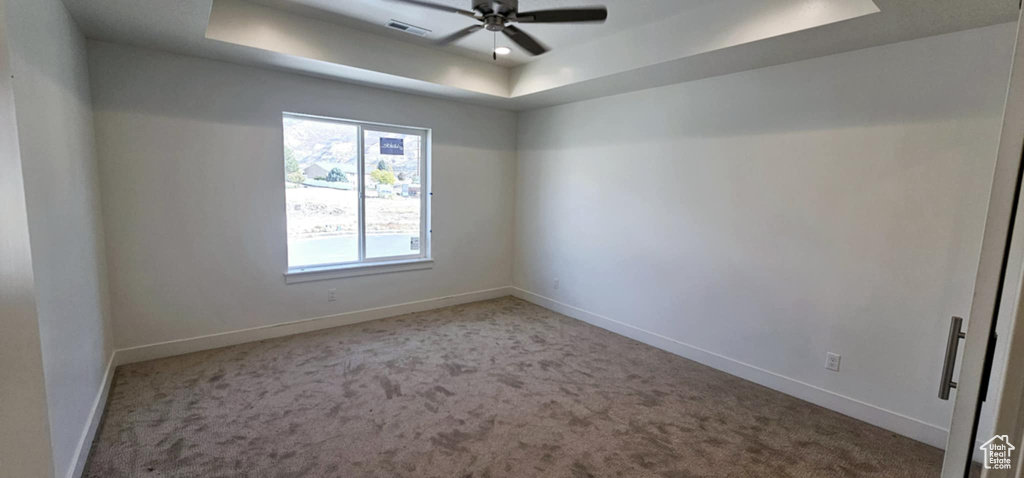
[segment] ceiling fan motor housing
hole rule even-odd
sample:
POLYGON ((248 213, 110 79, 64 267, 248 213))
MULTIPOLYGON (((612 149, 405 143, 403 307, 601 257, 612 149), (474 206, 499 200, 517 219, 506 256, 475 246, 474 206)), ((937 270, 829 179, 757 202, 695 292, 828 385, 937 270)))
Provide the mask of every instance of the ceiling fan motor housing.
POLYGON ((518 10, 518 0, 473 0, 472 6, 473 10, 485 15, 490 15, 495 14, 505 16, 518 10))
POLYGON ((604 22, 607 17, 607 9, 601 6, 582 8, 554 9, 525 12, 518 12, 519 0, 472 0, 473 11, 465 10, 424 0, 395 0, 418 6, 457 14, 472 18, 478 22, 437 40, 438 45, 447 45, 457 41, 482 29, 495 33, 502 33, 532 55, 541 55, 550 50, 529 34, 519 29, 514 23, 561 23, 604 22))
POLYGON ((496 32, 502 31, 505 27, 505 18, 498 16, 491 16, 483 18, 484 28, 489 31, 496 32))

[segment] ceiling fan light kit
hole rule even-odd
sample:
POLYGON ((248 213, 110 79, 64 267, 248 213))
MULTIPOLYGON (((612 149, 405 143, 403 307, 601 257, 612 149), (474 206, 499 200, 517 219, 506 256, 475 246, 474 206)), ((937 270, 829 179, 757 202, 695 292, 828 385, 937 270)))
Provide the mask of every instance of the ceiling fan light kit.
POLYGON ((472 0, 472 10, 464 10, 421 0, 393 0, 413 5, 461 15, 477 20, 479 24, 470 26, 437 40, 439 45, 447 45, 478 31, 484 29, 496 33, 501 33, 532 55, 539 55, 551 50, 536 39, 517 27, 512 23, 577 23, 590 22, 603 23, 607 18, 607 9, 603 6, 518 12, 519 0, 472 0))

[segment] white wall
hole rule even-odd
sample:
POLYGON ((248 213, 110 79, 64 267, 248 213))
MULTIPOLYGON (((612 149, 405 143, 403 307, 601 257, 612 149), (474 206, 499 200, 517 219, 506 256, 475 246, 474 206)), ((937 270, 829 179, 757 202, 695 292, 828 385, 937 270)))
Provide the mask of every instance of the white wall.
MULTIPOLYGON (((431 83, 444 91, 465 90, 471 98, 482 94, 506 99, 509 94, 509 70, 492 61, 488 52, 472 59, 443 50, 373 34, 319 19, 291 13, 241 0, 217 0, 213 2, 205 33, 206 38, 260 50, 262 60, 274 62, 273 58, 291 61, 313 60, 321 65, 343 66, 344 75, 358 81, 365 81, 397 86, 408 80, 422 88, 431 83)), ((403 15, 403 21, 416 21, 403 15)))
POLYGON ((116 347, 125 348, 507 286, 511 281, 511 251, 516 118, 514 113, 107 43, 90 43, 89 54, 102 185, 116 347), (433 269, 285 285, 286 247, 281 119, 283 111, 433 128, 433 269), (337 302, 326 302, 328 288, 337 288, 337 302))
MULTIPOLYGON (((818 0, 717 0, 679 11, 639 28, 626 29, 553 51, 514 68, 511 73, 512 97, 522 96, 624 73, 638 81, 649 81, 650 76, 639 74, 639 70, 657 65, 661 68, 673 63, 687 63, 690 70, 702 70, 712 65, 720 67, 730 63, 728 49, 759 42, 775 41, 777 48, 788 34, 799 32, 878 13, 880 8, 871 0, 849 0, 838 2, 822 2, 818 0), (717 55, 717 60, 700 64, 693 60, 700 56, 717 55)), ((777 55, 776 51, 769 51, 755 62, 747 63, 745 69, 777 55)), ((841 36, 828 35, 832 41, 841 36)), ((631 88, 617 91, 631 91, 637 87, 631 88)), ((694 77, 688 74, 677 77, 694 77)))
POLYGON ((53 475, 53 466, 47 412, 47 402, 31 254, 21 158, 18 142, 10 52, 9 15, 5 1, 0 1, 0 323, 3 327, 0 337, 0 405, 0 477, 31 476, 45 477, 53 475))
POLYGON ((111 349, 102 225, 94 146, 85 40, 59 0, 8 0, 7 8, 16 113, 28 219, 54 466, 55 474, 63 476, 76 465, 78 447, 103 381, 111 349))
POLYGON ((1009 23, 725 76, 523 113, 519 121, 514 274, 515 286, 568 305, 660 336, 637 334, 674 350, 845 411, 858 410, 877 423, 941 446, 952 405, 935 397, 950 315, 968 315, 999 131, 1015 28, 1009 23), (823 367, 827 351, 842 354, 842 371, 834 374, 823 367))

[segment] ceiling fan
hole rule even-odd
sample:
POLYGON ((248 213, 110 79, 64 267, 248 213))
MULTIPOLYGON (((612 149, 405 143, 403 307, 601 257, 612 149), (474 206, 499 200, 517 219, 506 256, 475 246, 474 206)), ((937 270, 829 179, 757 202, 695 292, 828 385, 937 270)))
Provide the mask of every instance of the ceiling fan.
POLYGON ((482 29, 497 33, 501 32, 532 55, 540 55, 550 50, 533 37, 511 23, 558 23, 603 22, 607 19, 607 9, 602 6, 582 8, 556 9, 521 12, 517 11, 519 0, 472 0, 472 11, 457 8, 421 0, 394 0, 405 3, 442 11, 463 15, 478 21, 481 24, 470 26, 438 40, 438 44, 447 45, 482 29))

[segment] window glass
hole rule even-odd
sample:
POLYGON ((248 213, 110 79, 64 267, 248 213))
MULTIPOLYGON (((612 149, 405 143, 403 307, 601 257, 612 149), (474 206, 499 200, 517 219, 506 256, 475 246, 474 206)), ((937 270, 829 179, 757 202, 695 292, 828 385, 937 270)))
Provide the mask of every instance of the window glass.
POLYGON ((420 169, 421 135, 415 135, 378 131, 367 128, 364 132, 364 178, 366 190, 366 258, 375 258, 411 255, 418 255, 420 251, 422 206, 420 169))
POLYGON ((427 257, 425 171, 426 131, 291 114, 283 116, 284 164, 288 257, 288 269, 410 259, 427 257))

